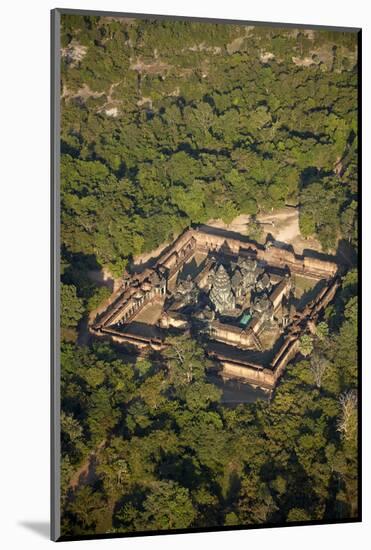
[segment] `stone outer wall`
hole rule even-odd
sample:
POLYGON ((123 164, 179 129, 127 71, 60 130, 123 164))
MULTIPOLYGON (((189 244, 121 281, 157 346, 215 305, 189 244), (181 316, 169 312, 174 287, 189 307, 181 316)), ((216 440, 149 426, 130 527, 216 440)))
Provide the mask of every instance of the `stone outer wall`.
POLYGON ((212 335, 213 339, 229 344, 236 346, 249 348, 254 347, 254 341, 251 334, 252 331, 241 327, 230 326, 222 323, 214 319, 211 324, 212 335))
POLYGON ((329 278, 335 276, 338 269, 337 263, 322 259, 298 255, 295 252, 273 246, 267 248, 253 243, 247 243, 241 240, 207 233, 200 230, 192 230, 197 243, 197 248, 205 252, 217 252, 221 251, 225 254, 255 257, 259 261, 283 269, 289 268, 291 272, 297 274, 316 279, 329 278))
POLYGON ((177 253, 179 254, 184 247, 189 243, 191 239, 195 237, 195 231, 191 227, 181 234, 174 242, 170 249, 168 249, 165 253, 161 254, 156 263, 156 266, 162 265, 169 268, 172 264, 173 260, 171 258, 177 253))
POLYGON ((95 336, 100 337, 108 336, 115 342, 122 344, 130 344, 134 345, 140 349, 148 349, 149 347, 156 350, 161 350, 164 346, 163 341, 158 338, 152 338, 145 336, 140 336, 138 335, 120 332, 110 327, 106 327, 98 331, 97 331, 92 328, 91 331, 95 336))
POLYGON ((255 386, 269 391, 273 390, 276 382, 274 373, 268 369, 257 370, 256 368, 237 364, 226 360, 222 362, 223 367, 222 376, 225 379, 238 379, 253 386, 255 386))

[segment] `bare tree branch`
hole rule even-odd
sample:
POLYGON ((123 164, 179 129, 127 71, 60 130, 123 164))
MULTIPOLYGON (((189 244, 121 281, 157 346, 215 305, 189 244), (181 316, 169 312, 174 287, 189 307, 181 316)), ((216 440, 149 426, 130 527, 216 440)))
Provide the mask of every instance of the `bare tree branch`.
POLYGON ((355 390, 348 390, 340 395, 339 401, 341 408, 341 413, 337 425, 337 429, 342 435, 346 439, 350 439, 356 427, 356 418, 358 400, 357 391, 355 390))
POLYGON ((311 358, 309 367, 313 375, 316 386, 319 388, 321 387, 323 376, 327 369, 329 364, 325 357, 321 355, 317 352, 314 352, 311 358))

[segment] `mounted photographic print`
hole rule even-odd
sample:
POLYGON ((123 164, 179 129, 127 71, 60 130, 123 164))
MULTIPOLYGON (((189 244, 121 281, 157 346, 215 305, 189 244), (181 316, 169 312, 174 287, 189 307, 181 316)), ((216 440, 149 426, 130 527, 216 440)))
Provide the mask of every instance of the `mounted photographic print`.
POLYGON ((52 13, 52 245, 52 401, 52 539, 59 540, 361 521, 359 447, 360 370, 358 352, 359 215, 360 63, 361 30, 353 29, 56 9, 52 13))

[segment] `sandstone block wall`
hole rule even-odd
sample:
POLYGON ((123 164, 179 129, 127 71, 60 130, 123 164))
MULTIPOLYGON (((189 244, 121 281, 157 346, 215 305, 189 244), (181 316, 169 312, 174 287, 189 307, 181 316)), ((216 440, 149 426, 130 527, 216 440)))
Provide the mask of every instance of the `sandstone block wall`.
POLYGON ((269 390, 273 389, 275 385, 275 377, 273 372, 266 369, 258 370, 255 368, 243 365, 238 365, 223 359, 222 364, 223 368, 222 375, 225 379, 232 378, 242 380, 252 385, 269 390))

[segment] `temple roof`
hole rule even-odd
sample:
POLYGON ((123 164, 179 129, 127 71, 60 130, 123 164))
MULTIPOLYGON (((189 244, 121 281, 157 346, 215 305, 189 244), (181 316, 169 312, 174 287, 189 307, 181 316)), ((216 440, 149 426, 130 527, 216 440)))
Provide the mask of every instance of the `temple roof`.
POLYGON ((218 311, 223 311, 235 308, 235 299, 231 287, 231 282, 230 277, 228 273, 222 264, 220 264, 217 269, 213 282, 211 290, 209 295, 210 299, 218 311))
POLYGON ((263 294, 262 296, 255 299, 253 304, 253 308, 256 312, 261 313, 267 311, 272 307, 272 303, 268 297, 267 295, 263 294))
POLYGON ((231 284, 230 277, 228 273, 222 264, 220 264, 216 272, 213 283, 213 288, 215 287, 216 289, 223 290, 227 290, 231 288, 231 284))
POLYGON ((250 271, 256 271, 257 269, 257 260, 249 258, 245 258, 239 257, 237 263, 237 265, 245 270, 250 271))
POLYGON ((239 268, 236 268, 233 274, 232 279, 232 283, 233 287, 238 287, 241 282, 243 278, 242 274, 239 268))
POLYGON ((270 286, 271 282, 270 278, 267 272, 264 272, 264 273, 261 277, 258 282, 259 284, 262 288, 270 286))

